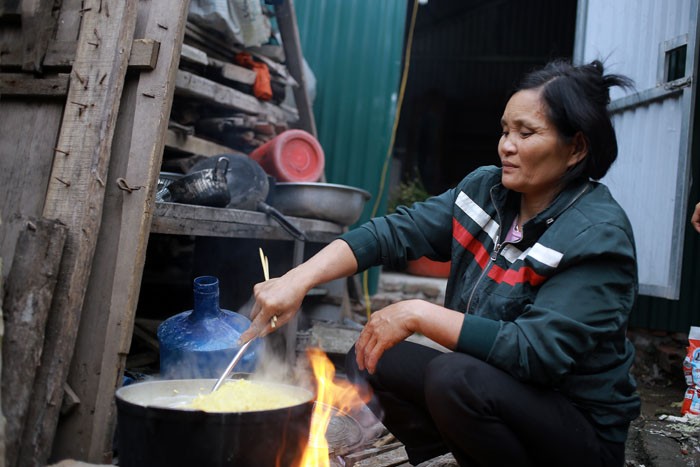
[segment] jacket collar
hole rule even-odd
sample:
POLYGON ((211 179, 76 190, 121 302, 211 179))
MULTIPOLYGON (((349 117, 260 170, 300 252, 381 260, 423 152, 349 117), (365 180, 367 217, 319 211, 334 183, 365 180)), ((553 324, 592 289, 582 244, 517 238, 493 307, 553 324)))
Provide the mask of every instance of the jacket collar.
MULTIPOLYGON (((570 183, 562 190, 548 207, 526 222, 523 228, 524 235, 523 242, 532 237, 538 238, 559 216, 572 206, 587 192, 592 188, 592 183, 588 180, 577 180, 570 183)), ((519 210, 520 194, 506 188, 499 182, 490 189, 491 198, 496 208, 502 232, 506 231, 512 223, 519 210)))

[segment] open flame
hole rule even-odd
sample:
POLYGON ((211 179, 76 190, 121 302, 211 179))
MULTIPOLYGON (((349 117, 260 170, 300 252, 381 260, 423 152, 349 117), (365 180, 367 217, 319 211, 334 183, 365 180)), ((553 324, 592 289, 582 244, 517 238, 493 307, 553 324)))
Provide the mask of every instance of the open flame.
POLYGON ((329 448, 326 438, 326 432, 335 408, 345 413, 359 407, 366 402, 360 396, 355 386, 345 380, 335 380, 335 369, 333 364, 322 350, 317 348, 309 348, 307 354, 313 371, 317 386, 317 396, 312 415, 309 442, 305 449, 300 463, 300 467, 330 467, 329 448))

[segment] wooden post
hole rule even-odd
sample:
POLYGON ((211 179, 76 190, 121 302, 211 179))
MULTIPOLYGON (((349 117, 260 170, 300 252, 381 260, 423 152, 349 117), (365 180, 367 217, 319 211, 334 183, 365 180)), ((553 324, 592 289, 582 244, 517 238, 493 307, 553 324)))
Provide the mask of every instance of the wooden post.
POLYGON ((153 71, 130 75, 125 85, 114 138, 106 189, 105 206, 88 289, 85 298, 76 347, 71 366, 68 382, 81 402, 69 415, 61 419, 56 435, 53 458, 69 457, 95 463, 108 462, 111 458, 115 415, 114 392, 119 387, 131 341, 145 255, 155 202, 155 193, 175 85, 175 80, 189 4, 189 0, 140 0, 135 37, 151 39, 160 43, 157 65, 153 71), (131 191, 118 188, 119 178, 125 180, 131 191))
POLYGON ((8 420, 6 431, 7 465, 15 466, 19 452, 22 431, 37 370, 41 357, 46 324, 51 304, 67 232, 67 228, 58 221, 43 219, 27 222, 25 230, 20 234, 6 288, 4 319, 6 330, 2 343, 2 409, 8 420))
MULTIPOLYGON (((6 419, 1 409, 1 403, 0 406, 0 467, 5 467, 6 463, 6 419)), ((3 301, 4 293, 2 269, 3 265, 2 257, 0 254, 0 343, 3 339, 4 333, 4 322, 3 301)), ((2 227, 2 217, 0 214, 0 227, 2 227)), ((2 392, 0 388, 0 400, 2 400, 2 392)), ((0 374, 2 371, 2 367, 0 364, 0 374)), ((2 360, 2 355, 0 355, 0 363, 2 360)), ((2 347, 0 344, 0 350, 2 347)))
POLYGON ((24 466, 44 465, 47 461, 53 441, 67 375, 76 340, 85 291, 87 286, 100 224, 111 144, 135 27, 137 0, 85 0, 75 61, 72 68, 70 85, 57 146, 63 152, 54 159, 44 207, 43 217, 62 221, 69 228, 58 281, 46 330, 44 349, 25 426, 18 464, 24 466))
POLYGON ((306 80, 303 71, 303 56, 297 24, 293 0, 286 0, 279 5, 275 7, 276 16, 282 40, 289 72, 299 85, 294 88, 294 95, 299 114, 299 124, 300 128, 308 132, 317 138, 317 133, 313 111, 306 88, 306 80))

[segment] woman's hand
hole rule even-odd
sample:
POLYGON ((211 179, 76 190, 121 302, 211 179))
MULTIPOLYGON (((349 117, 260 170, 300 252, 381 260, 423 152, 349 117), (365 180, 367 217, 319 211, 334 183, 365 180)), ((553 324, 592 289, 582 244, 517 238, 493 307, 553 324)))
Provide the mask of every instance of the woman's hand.
POLYGON ((448 309, 422 300, 415 299, 396 303, 373 313, 361 333, 355 346, 356 356, 356 361, 360 370, 366 369, 370 373, 374 373, 378 362, 385 351, 414 333, 418 333, 447 348, 455 350, 464 319, 463 313, 448 309))
POLYGON ((425 302, 418 300, 408 300, 393 304, 373 313, 361 333, 355 346, 356 356, 356 361, 360 370, 366 369, 370 373, 374 373, 378 361, 385 351, 411 335, 416 331, 415 324, 419 316, 421 305, 425 306, 425 302))
POLYGON ((357 270, 358 265, 353 252, 345 241, 336 239, 307 261, 289 271, 280 278, 274 278, 255 285, 254 290, 255 303, 251 311, 252 325, 241 336, 239 340, 242 344, 257 336, 265 336, 290 321, 299 309, 306 294, 315 286, 354 274, 357 270))
POLYGON ((273 332, 279 327, 290 321, 298 310, 308 290, 303 286, 299 280, 294 280, 289 274, 278 278, 273 278, 267 281, 256 284, 254 290, 255 303, 251 311, 252 325, 241 336, 240 341, 245 342, 257 336, 261 337, 273 332))
POLYGON ((691 223, 697 232, 700 233, 700 202, 696 204, 691 220, 691 223))

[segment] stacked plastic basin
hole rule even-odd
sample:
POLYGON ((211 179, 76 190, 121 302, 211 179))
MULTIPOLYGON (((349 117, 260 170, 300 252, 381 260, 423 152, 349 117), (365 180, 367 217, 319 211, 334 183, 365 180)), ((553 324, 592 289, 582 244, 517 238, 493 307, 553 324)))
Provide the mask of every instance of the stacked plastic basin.
POLYGON ((303 130, 293 129, 282 133, 253 151, 248 155, 260 164, 266 172, 280 182, 318 182, 323 173, 325 161, 323 149, 315 137, 303 130))

